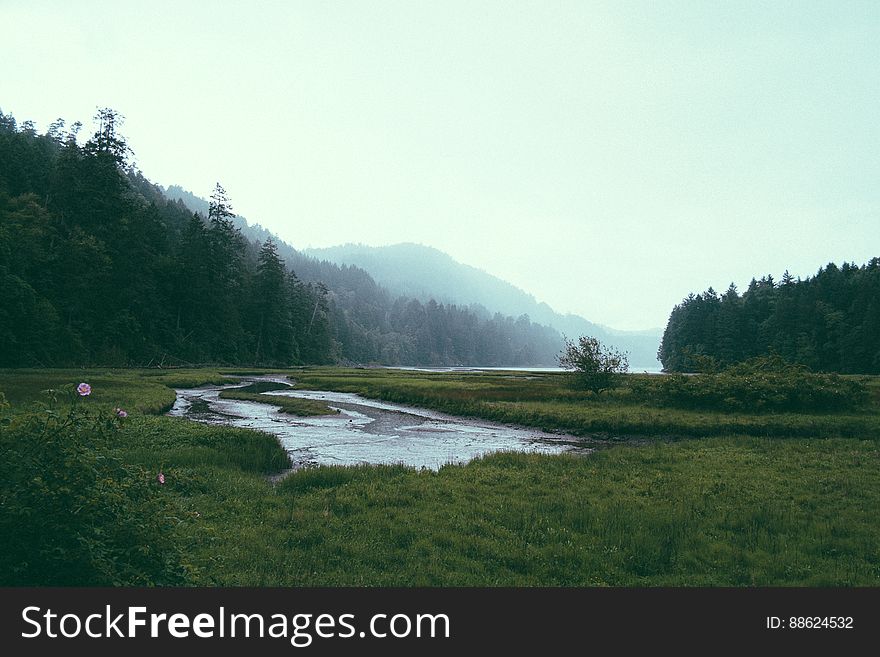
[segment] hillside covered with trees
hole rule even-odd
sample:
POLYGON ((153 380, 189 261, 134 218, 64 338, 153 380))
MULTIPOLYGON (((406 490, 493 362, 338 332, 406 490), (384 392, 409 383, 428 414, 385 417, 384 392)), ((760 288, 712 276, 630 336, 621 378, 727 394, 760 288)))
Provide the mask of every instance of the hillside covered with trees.
POLYGON ((259 242, 248 238, 219 182, 203 212, 193 212, 179 199, 174 201, 130 164, 131 152, 120 131, 121 117, 109 108, 98 112, 94 134, 85 141, 79 139, 80 123, 68 127, 59 119, 40 135, 31 122, 20 123, 0 111, 0 366, 135 365, 214 363, 286 364, 348 362, 417 365, 465 365, 504 366, 553 364, 562 340, 557 332, 523 317, 513 318, 450 305, 392 296, 362 270, 306 258, 266 234, 259 242))
POLYGON ((572 338, 583 335, 593 336, 628 354, 630 363, 636 368, 657 366, 656 354, 660 339, 661 330, 635 331, 620 331, 596 324, 578 315, 559 313, 549 306, 508 282, 477 268, 458 262, 446 253, 422 244, 402 243, 377 247, 358 244, 347 244, 328 248, 308 249, 305 254, 341 265, 352 265, 365 270, 381 285, 393 293, 426 301, 432 298, 438 301, 483 307, 493 312, 516 316, 527 314, 531 320, 549 326, 572 338))
MULTIPOLYGON (((461 365, 468 364, 505 366, 554 365, 563 344, 562 336, 534 314, 521 307, 520 312, 506 313, 504 309, 461 299, 457 302, 439 294, 408 294, 394 287, 377 282, 377 277, 360 265, 335 261, 319 252, 309 253, 297 250, 262 227, 238 216, 232 220, 247 238, 262 242, 270 238, 276 242, 279 254, 288 267, 306 282, 324 286, 327 291, 340 360, 350 362, 377 362, 387 364, 461 365)), ((208 209, 209 202, 178 186, 171 186, 164 190, 166 196, 181 202, 192 211, 204 214, 208 209)), ((449 277, 450 271, 435 272, 433 278, 449 277)), ((583 324, 597 331, 602 329, 581 319, 583 324)), ((388 252, 388 260, 394 262, 393 253, 388 252)))
POLYGON ((778 284, 769 274, 757 282, 754 278, 741 296, 733 284, 720 296, 711 288, 702 294, 690 295, 673 309, 662 340, 659 357, 665 369, 671 371, 700 371, 709 367, 730 365, 753 357, 773 354, 791 363, 803 365, 818 371, 876 374, 880 371, 880 258, 874 258, 862 266, 845 262, 840 266, 831 263, 806 280, 794 279, 787 271, 778 284))

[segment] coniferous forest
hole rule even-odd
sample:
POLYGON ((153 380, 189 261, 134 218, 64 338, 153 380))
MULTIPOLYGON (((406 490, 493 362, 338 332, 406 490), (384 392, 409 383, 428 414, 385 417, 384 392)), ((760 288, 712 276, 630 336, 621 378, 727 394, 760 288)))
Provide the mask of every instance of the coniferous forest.
POLYGON ((79 138, 81 123, 67 127, 61 118, 40 135, 32 123, 0 113, 0 367, 96 365, 117 366, 177 365, 201 363, 283 365, 341 362, 398 365, 450 365, 515 366, 554 364, 562 339, 554 329, 532 323, 526 315, 516 319, 482 310, 392 296, 362 270, 309 259, 266 234, 260 242, 246 238, 223 186, 216 184, 206 213, 194 213, 179 201, 172 201, 131 164, 132 153, 120 130, 121 116, 105 108, 96 115, 94 133, 86 141, 79 138))
POLYGON ((702 371, 708 367, 725 366, 761 355, 776 355, 788 362, 803 365, 817 371, 870 374, 880 374, 880 258, 874 258, 862 266, 844 262, 840 267, 831 263, 806 280, 794 279, 787 271, 778 284, 769 274, 757 282, 754 278, 741 296, 733 284, 720 296, 711 288, 702 294, 690 295, 672 311, 658 355, 665 369, 671 371, 702 371))

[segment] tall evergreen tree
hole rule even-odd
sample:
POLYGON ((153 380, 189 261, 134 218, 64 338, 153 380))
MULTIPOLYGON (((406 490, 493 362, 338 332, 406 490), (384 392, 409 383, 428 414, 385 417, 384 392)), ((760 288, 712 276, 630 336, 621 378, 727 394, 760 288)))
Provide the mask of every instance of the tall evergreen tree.
POLYGON ((232 221, 234 214, 226 192, 218 181, 211 196, 208 217, 210 226, 208 233, 209 255, 209 278, 208 297, 212 310, 208 324, 211 343, 211 354, 213 359, 223 362, 236 362, 243 358, 246 351, 245 338, 242 331, 240 310, 244 301, 245 273, 244 267, 245 243, 239 230, 232 221))
POLYGON ((259 252, 256 274, 253 281, 253 331, 256 336, 256 344, 254 358, 255 362, 265 362, 273 364, 288 365, 293 361, 295 346, 289 305, 287 301, 287 274, 286 269, 278 254, 277 246, 270 237, 264 243, 259 252))

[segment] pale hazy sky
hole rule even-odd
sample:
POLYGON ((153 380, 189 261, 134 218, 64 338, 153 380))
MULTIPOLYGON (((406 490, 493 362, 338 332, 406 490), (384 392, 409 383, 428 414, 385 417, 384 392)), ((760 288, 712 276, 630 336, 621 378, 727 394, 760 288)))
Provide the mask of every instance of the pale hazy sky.
POLYGON ((432 245, 519 286, 555 307, 618 328, 662 327, 673 305, 689 292, 785 271, 805 277, 829 261, 865 261, 880 254, 880 2, 553 2, 415 2, 236 2, 176 1, 122 2, 0 0, 0 109, 43 130, 57 117, 89 123, 97 106, 111 106, 127 117, 123 130, 146 177, 163 185, 178 184, 206 197, 217 180, 225 186, 237 211, 300 248, 358 241, 373 245, 410 241, 432 245))

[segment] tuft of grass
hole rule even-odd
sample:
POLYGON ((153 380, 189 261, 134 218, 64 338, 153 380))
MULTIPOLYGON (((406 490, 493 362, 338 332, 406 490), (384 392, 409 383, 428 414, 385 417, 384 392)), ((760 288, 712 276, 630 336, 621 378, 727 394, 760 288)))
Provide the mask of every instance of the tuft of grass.
POLYGON ((235 389, 241 392, 256 393, 261 393, 271 391, 284 390, 291 389, 293 386, 287 383, 271 381, 257 381, 247 385, 235 389))
POLYGON ((316 490, 331 489, 350 484, 360 483, 382 479, 407 476, 412 470, 402 465, 356 465, 354 466, 327 466, 307 468, 298 471, 292 475, 285 478, 278 486, 278 493, 299 495, 316 490))
POLYGON ((277 406, 281 412, 298 416, 314 416, 335 414, 340 411, 331 408, 326 404, 320 401, 250 392, 244 392, 238 388, 222 391, 218 394, 221 398, 256 402, 277 406))
POLYGON ((274 474, 290 467, 289 456, 274 436, 263 432, 197 423, 180 418, 162 417, 136 417, 127 422, 124 441, 115 447, 125 460, 157 471, 167 466, 194 468, 214 468, 233 469, 260 475, 274 474))

